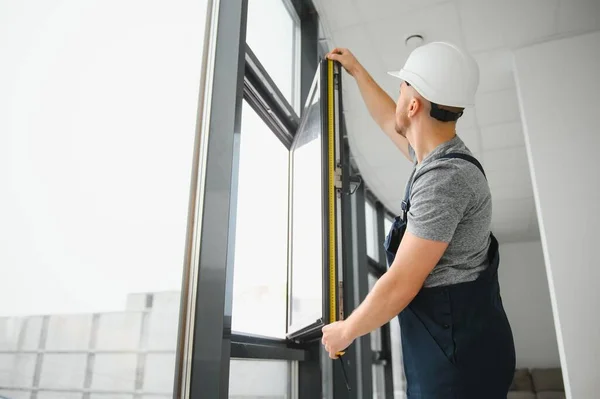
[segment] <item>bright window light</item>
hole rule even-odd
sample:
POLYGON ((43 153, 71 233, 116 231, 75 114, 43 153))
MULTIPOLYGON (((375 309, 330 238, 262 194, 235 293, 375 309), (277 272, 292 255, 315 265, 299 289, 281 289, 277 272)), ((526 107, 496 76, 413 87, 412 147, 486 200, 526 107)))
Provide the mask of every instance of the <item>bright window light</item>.
POLYGON ((172 395, 180 297, 184 259, 193 153, 200 82, 206 0, 169 2, 132 0, 115 2, 67 0, 0 1, 0 173, 0 350, 4 353, 0 362, 0 396, 27 397, 41 387, 58 390, 57 397, 81 396, 82 387, 94 397, 97 392, 110 391, 112 397, 131 397, 131 393, 172 395), (93 362, 86 362, 90 353, 96 353, 93 362))
POLYGON ((392 219, 390 219, 387 217, 385 217, 384 220, 384 235, 385 233, 386 237, 389 232, 393 223, 392 219))
POLYGON ((379 260, 378 252, 376 246, 377 239, 376 218, 376 213, 374 208, 369 202, 365 201, 365 229, 367 245, 367 255, 373 259, 377 261, 379 260))
POLYGON ((249 0, 246 41, 275 84, 292 106, 298 111, 300 107, 299 88, 299 48, 300 44, 299 33, 299 21, 293 9, 287 0, 249 0))
POLYGON ((244 101, 242 111, 242 119, 236 225, 232 328, 238 332, 283 338, 286 334, 288 229, 288 179, 289 151, 250 106, 244 101))

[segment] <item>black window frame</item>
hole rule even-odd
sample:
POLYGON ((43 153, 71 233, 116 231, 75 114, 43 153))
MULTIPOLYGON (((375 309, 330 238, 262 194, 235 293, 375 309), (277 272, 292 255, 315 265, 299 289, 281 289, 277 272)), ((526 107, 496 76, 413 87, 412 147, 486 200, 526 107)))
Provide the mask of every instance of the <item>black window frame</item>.
MULTIPOLYGON (((301 115, 297 115, 293 107, 284 96, 245 40, 243 44, 244 55, 243 98, 259 116, 289 151, 300 124, 301 115)), ((296 344, 290 341, 266 337, 260 337, 242 332, 235 332, 232 336, 232 352, 240 356, 231 356, 242 359, 247 355, 254 359, 273 360, 301 360, 310 359, 311 344, 296 344), (304 351, 301 356, 298 351, 304 351), (255 343, 258 338, 260 344, 255 343), (253 346, 249 351, 249 344, 253 346), (274 358, 275 353, 278 357, 274 358)), ((304 103, 309 92, 312 81, 317 68, 317 38, 316 34, 317 14, 311 2, 306 0, 292 0, 291 4, 300 21, 301 48, 300 55, 300 67, 294 70, 300 74, 300 104, 304 103), (305 62, 307 58, 313 58, 315 63, 305 62)))

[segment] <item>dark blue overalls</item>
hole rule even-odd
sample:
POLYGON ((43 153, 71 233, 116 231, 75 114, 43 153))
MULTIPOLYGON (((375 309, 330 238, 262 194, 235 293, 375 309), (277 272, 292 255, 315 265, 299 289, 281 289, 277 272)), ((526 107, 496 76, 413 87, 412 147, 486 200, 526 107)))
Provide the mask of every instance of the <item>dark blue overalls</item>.
MULTIPOLYGON (((511 329, 502 304, 498 279, 499 254, 497 239, 491 233, 488 253, 489 265, 475 281, 439 287, 422 288, 413 300, 399 315, 404 365, 407 382, 407 394, 409 399, 505 399, 515 372, 515 348, 511 329)), ((406 229, 407 217, 410 206, 410 194, 413 182, 408 182, 403 205, 403 216, 396 217, 385 242, 388 268, 392 263, 406 229)), ((452 153, 441 158, 459 158, 473 163, 485 174, 479 162, 473 157, 464 154, 452 153)))

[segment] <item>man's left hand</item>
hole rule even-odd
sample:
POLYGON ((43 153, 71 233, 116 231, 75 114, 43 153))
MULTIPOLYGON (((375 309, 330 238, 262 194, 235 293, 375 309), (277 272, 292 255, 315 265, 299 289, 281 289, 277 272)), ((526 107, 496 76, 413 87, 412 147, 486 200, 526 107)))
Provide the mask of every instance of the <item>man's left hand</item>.
POLYGON ((330 358, 334 359, 338 357, 337 354, 351 345, 354 339, 349 333, 347 323, 344 321, 338 321, 323 327, 322 331, 323 333, 322 343, 329 354, 330 358))

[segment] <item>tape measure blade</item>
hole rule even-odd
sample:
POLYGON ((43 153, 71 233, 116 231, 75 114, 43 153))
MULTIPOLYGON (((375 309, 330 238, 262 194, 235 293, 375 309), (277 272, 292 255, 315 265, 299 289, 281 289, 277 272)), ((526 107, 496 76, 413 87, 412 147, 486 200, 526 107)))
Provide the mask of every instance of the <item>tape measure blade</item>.
POLYGON ((328 59, 327 68, 327 97, 328 119, 328 170, 329 179, 328 186, 329 218, 328 222, 329 226, 329 266, 330 320, 332 323, 336 321, 336 303, 337 299, 336 290, 336 262, 335 229, 335 190, 334 186, 335 160, 334 132, 335 128, 334 123, 334 100, 333 61, 328 59))

